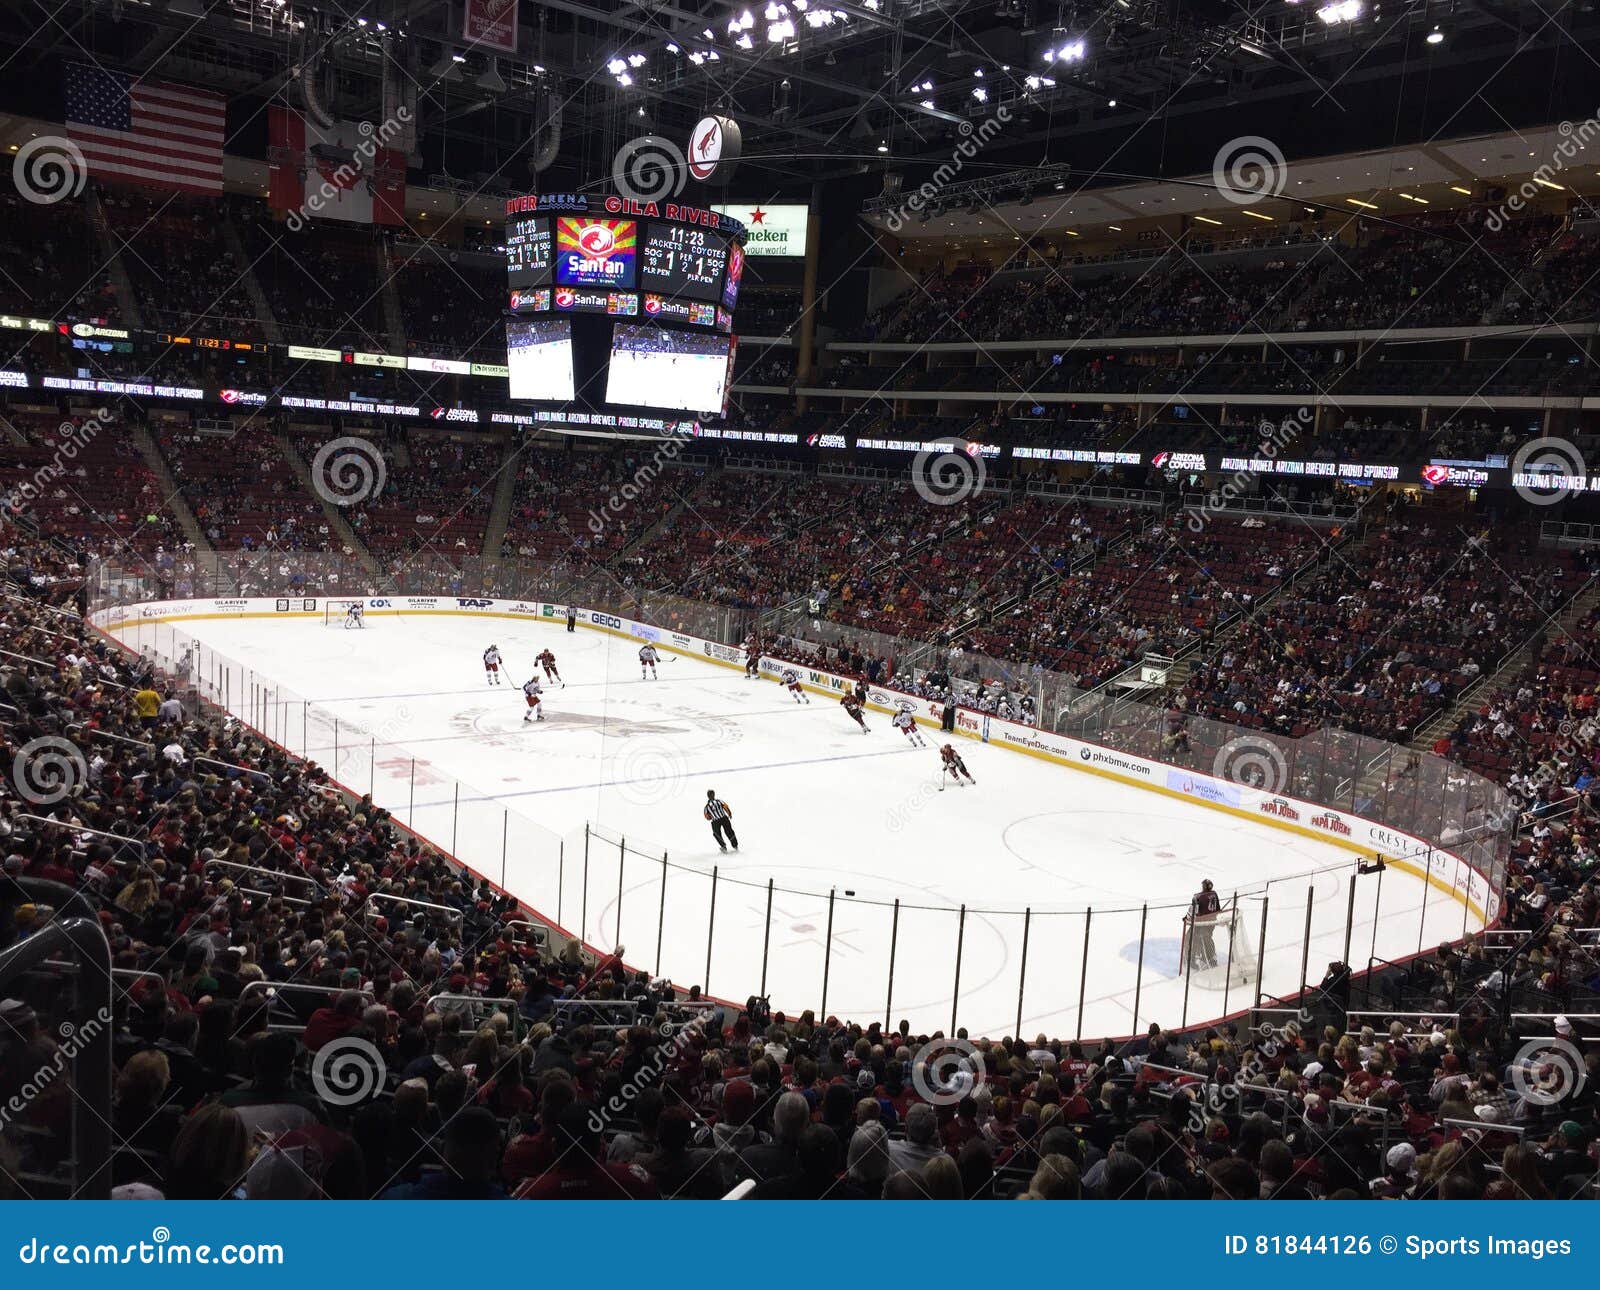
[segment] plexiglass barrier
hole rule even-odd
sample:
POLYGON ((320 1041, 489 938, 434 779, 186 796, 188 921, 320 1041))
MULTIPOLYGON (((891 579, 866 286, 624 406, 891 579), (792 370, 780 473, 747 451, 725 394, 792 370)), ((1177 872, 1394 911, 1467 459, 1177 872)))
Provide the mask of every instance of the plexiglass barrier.
MULTIPOLYGON (((1222 894, 1241 969, 1197 973, 1183 951, 1185 900, 1096 909, 968 907, 878 899, 761 878, 713 864, 683 862, 648 837, 622 836, 598 822, 565 834, 548 829, 486 788, 446 777, 408 744, 404 704, 365 725, 206 644, 199 627, 152 617, 128 620, 116 637, 160 666, 187 707, 202 702, 230 713, 290 752, 316 762, 349 793, 369 796, 401 823, 512 894, 546 923, 604 953, 622 944, 628 965, 736 1001, 761 993, 783 1010, 992 1035, 1017 1033, 1092 1038, 1206 1021, 1314 986, 1334 960, 1361 968, 1458 939, 1492 921, 1503 885, 1510 807, 1504 790, 1456 765, 1367 737, 1329 730, 1297 741, 1204 719, 1187 721, 1180 739, 1161 710, 1054 687, 1074 736, 1129 753, 1210 773, 1241 740, 1249 740, 1287 796, 1389 825, 1412 871, 1359 871, 1354 858, 1222 894)), ((247 558, 212 565, 226 572, 228 595, 348 596, 361 578, 351 564, 247 558)), ((736 611, 670 597, 618 595, 603 604, 693 635, 737 640, 736 611)), ((162 582, 99 565, 90 608, 220 593, 216 581, 162 582)), ((551 586, 556 574, 499 570, 497 593, 579 600, 571 585, 551 586)), ((425 585, 411 568, 406 594, 454 594, 458 586, 425 585)))

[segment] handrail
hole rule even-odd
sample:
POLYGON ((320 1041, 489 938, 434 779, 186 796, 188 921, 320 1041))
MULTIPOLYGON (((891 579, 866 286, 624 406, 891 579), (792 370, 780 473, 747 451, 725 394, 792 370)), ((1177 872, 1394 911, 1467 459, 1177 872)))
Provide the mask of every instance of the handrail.
POLYGON ((464 922, 464 912, 453 907, 395 895, 383 892, 374 892, 367 895, 366 900, 383 899, 410 906, 438 911, 448 916, 464 922))
POLYGON ((69 1098, 71 1133, 69 1158, 76 1170, 84 1170, 72 1195, 88 1199, 109 1199, 111 1190, 112 1037, 113 1008, 110 945, 99 922, 93 917, 53 922, 0 953, 0 986, 50 960, 57 952, 67 952, 99 970, 78 973, 77 980, 85 996, 83 1002, 91 1021, 84 1021, 73 1034, 73 1096, 69 1098))
POLYGON ((307 875, 297 874, 215 858, 204 861, 205 867, 220 866, 264 875, 274 879, 306 883, 314 889, 324 892, 328 891, 317 880, 307 875))
MULTIPOLYGON (((0 655, 25 661, 38 666, 54 669, 56 665, 52 662, 0 648, 0 655)), ((134 687, 96 677, 94 682, 97 687, 101 686, 131 691, 134 687)))
POLYGON ((82 622, 81 616, 27 597, 8 592, 0 592, 0 598, 16 601, 37 608, 68 618, 76 622, 82 622))
POLYGON ((92 738, 96 737, 124 742, 147 752, 155 750, 153 742, 146 742, 90 726, 84 723, 72 723, 67 725, 65 729, 72 732, 79 733, 92 738))
POLYGON ((86 833, 94 836, 108 838, 128 844, 142 847, 148 844, 149 840, 120 835, 81 824, 24 813, 20 813, 10 818, 67 829, 77 833, 86 833))

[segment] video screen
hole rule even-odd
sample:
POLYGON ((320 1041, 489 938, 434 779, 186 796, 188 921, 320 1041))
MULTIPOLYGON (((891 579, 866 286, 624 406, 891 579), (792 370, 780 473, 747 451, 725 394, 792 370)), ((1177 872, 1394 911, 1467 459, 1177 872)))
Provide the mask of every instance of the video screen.
POLYGON ((615 325, 608 372, 606 403, 641 406, 705 413, 720 412, 724 406, 728 376, 729 340, 725 337, 628 324, 615 325))
POLYGON ((635 285, 637 239, 637 222, 632 220, 597 219, 578 216, 558 218, 556 222, 556 286, 630 288, 635 285))
POLYGON ((538 401, 571 401, 575 395, 573 351, 571 324, 565 319, 519 318, 507 320, 507 364, 509 371, 509 392, 512 399, 538 401))

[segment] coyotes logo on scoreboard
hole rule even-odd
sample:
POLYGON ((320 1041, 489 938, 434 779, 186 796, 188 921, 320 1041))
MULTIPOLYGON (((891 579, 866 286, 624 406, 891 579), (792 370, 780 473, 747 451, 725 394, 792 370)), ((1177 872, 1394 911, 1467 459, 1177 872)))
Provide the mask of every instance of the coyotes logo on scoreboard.
POLYGON ((593 219, 582 217, 559 217, 556 222, 557 285, 581 286, 631 287, 634 283, 637 242, 637 223, 632 220, 593 219))

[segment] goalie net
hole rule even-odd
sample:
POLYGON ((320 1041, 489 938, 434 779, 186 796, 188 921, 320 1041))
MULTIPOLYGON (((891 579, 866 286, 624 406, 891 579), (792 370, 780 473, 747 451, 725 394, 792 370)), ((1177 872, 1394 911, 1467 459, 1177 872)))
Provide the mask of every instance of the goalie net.
POLYGON ((1198 917, 1192 913, 1185 914, 1181 950, 1182 969, 1195 987, 1220 989, 1254 983, 1258 978, 1257 951, 1254 939, 1259 933, 1259 927, 1252 928, 1247 909, 1240 907, 1236 897, 1224 902, 1222 908, 1214 915, 1198 917))
POLYGON ((362 622, 365 627, 367 616, 364 599, 329 599, 324 602, 324 626, 342 627, 345 621, 348 607, 352 605, 362 606, 362 622))

